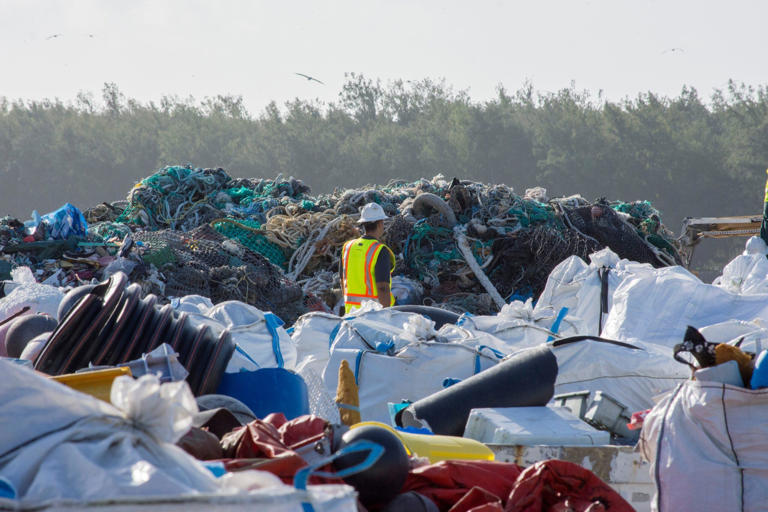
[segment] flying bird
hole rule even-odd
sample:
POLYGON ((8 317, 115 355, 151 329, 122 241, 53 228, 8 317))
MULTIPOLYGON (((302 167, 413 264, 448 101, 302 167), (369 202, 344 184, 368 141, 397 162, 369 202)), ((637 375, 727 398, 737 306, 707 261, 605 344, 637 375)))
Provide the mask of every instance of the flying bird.
POLYGON ((54 34, 47 37, 46 36, 46 40, 48 40, 56 38, 63 36, 63 34, 57 33, 59 34, 54 34))
POLYGON ((315 81, 319 83, 324 85, 324 82, 321 81, 315 78, 305 74, 296 72, 295 74, 301 76, 305 78, 309 81, 315 81))
POLYGON ((679 52, 683 52, 686 51, 682 48, 676 47, 675 48, 671 48, 666 50, 662 52, 662 54, 679 52))

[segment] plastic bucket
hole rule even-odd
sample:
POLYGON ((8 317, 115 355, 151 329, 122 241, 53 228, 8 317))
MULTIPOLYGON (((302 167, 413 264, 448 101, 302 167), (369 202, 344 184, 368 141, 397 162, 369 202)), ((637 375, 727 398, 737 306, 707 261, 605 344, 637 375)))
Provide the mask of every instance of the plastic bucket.
POLYGON ((280 412, 289 420, 309 413, 308 388, 302 377, 291 371, 280 368, 264 368, 257 370, 223 374, 217 393, 225 395, 238 399, 250 408, 258 418, 263 418, 271 413, 280 412))

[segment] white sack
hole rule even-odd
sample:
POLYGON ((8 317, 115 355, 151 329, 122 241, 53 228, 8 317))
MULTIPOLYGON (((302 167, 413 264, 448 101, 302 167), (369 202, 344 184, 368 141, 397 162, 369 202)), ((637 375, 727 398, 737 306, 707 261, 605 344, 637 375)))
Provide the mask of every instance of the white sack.
POLYGON ((297 361, 296 368, 297 372, 302 372, 305 368, 309 368, 320 376, 330 355, 330 346, 341 322, 342 318, 332 314, 320 312, 312 312, 301 316, 294 325, 291 336, 297 351, 297 361))
POLYGON ((332 347, 339 348, 356 348, 374 350, 378 344, 392 344, 396 351, 409 344, 417 342, 421 339, 411 332, 406 331, 404 327, 414 316, 423 319, 422 315, 385 308, 381 309, 362 312, 355 315, 345 316, 332 342, 332 347))
POLYGON ((748 512, 768 510, 768 445, 764 426, 768 423, 768 390, 750 390, 738 387, 710 382, 687 381, 657 404, 645 419, 639 444, 643 457, 651 463, 651 473, 656 481, 657 493, 651 504, 651 510, 665 512, 690 511, 725 511, 740 510, 748 512))
MULTIPOLYGON (((10 480, 22 501, 33 502, 51 499, 100 500, 124 496, 173 496, 215 492, 219 487, 212 473, 180 448, 161 440, 175 438, 189 420, 189 413, 179 409, 179 404, 195 404, 186 383, 172 383, 167 396, 152 397, 140 392, 135 398, 125 393, 122 402, 130 411, 129 417, 113 406, 5 361, 0 361, 0 372, 3 376, 3 385, 0 389, 0 473, 10 480), (181 384, 185 391, 177 390, 181 384)), ((150 386, 154 376, 144 376, 145 383, 137 386, 150 386)), ((127 390, 118 384, 118 394, 127 390)))
POLYGON ((768 295, 742 295, 731 293, 719 287, 702 283, 698 278, 683 268, 677 266, 656 269, 652 272, 631 276, 623 280, 613 293, 612 306, 606 320, 603 337, 633 342, 638 341, 672 347, 681 341, 688 325, 700 327, 734 319, 741 320, 768 319, 768 295))
POLYGON ((557 335, 550 331, 560 311, 551 306, 538 308, 534 310, 531 299, 525 302, 517 301, 504 305, 498 315, 476 316, 463 315, 457 324, 477 335, 481 332, 491 334, 494 338, 501 340, 501 344, 493 347, 505 353, 510 353, 514 351, 539 345, 547 341, 550 336, 560 337, 576 335, 581 322, 567 311, 560 324, 557 335))
POLYGON ((334 342, 329 362, 323 374, 323 380, 329 394, 335 395, 338 383, 338 371, 342 360, 347 360, 351 369, 357 374, 359 390, 360 410, 363 421, 379 421, 390 425, 390 419, 387 402, 399 403, 404 399, 416 401, 443 389, 443 382, 446 378, 465 379, 475 374, 477 365, 483 370, 496 364, 499 359, 488 353, 481 353, 469 346, 457 343, 425 342, 416 342, 408 345, 397 351, 395 355, 388 355, 360 348, 338 348, 334 342))
POLYGON ((637 350, 592 340, 585 340, 556 347, 550 347, 558 362, 558 374, 555 387, 555 394, 587 390, 593 393, 598 390, 608 394, 625 405, 630 413, 647 409, 653 406, 653 397, 668 391, 685 379, 690 378, 690 368, 673 360, 671 353, 663 354, 653 350, 637 350))
POLYGON ((270 313, 266 313, 253 306, 240 301, 228 301, 217 304, 207 312, 209 317, 220 322, 230 331, 233 341, 249 355, 253 358, 260 367, 282 367, 288 369, 294 369, 296 365, 297 353, 295 345, 283 326, 282 320, 270 313), (269 322, 272 322, 271 328, 269 322))
POLYGON ((250 305, 240 301, 228 301, 213 305, 208 298, 196 295, 189 295, 171 302, 175 309, 186 313, 193 324, 207 324, 219 330, 228 329, 238 348, 233 355, 225 372, 230 373, 261 368, 283 367, 287 369, 294 369, 296 362, 296 347, 282 325, 282 321, 270 313, 266 313, 250 305), (277 322, 272 332, 268 326, 269 321, 277 322))
POLYGON ((613 309, 613 294, 622 282, 634 276, 653 274, 654 270, 652 265, 621 259, 607 247, 590 255, 590 265, 577 256, 571 256, 555 267, 549 276, 544 290, 539 298, 534 311, 536 315, 554 315, 564 307, 568 308, 567 320, 559 330, 562 337, 577 335, 600 335, 600 309, 602 286, 599 272, 602 267, 608 268, 608 310, 603 312, 603 327, 607 319, 604 315, 613 309))

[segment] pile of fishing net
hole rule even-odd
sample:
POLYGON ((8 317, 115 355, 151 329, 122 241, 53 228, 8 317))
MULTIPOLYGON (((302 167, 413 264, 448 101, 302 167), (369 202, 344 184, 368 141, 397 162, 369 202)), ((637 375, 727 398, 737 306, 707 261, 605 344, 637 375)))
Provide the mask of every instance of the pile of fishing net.
POLYGON ((85 211, 89 242, 119 245, 129 234, 136 243, 133 257, 141 262, 133 278, 143 282, 143 286, 166 297, 194 294, 208 296, 215 302, 237 299, 274 312, 289 322, 308 310, 338 311, 340 305, 339 270, 341 249, 346 241, 359 236, 356 222, 363 204, 378 202, 390 217, 385 223, 384 239, 397 256, 393 289, 399 301, 441 306, 454 311, 487 314, 498 310, 505 301, 539 296, 550 272, 560 261, 574 254, 583 258, 606 245, 622 257, 659 266, 680 264, 672 234, 662 224, 659 212, 647 201, 627 203, 601 200, 592 203, 577 195, 550 199, 543 188, 527 189, 522 196, 506 185, 436 177, 409 182, 400 180, 380 185, 313 196, 301 180, 279 176, 274 179, 233 178, 223 170, 173 166, 164 168, 139 182, 122 202, 104 203, 85 211))

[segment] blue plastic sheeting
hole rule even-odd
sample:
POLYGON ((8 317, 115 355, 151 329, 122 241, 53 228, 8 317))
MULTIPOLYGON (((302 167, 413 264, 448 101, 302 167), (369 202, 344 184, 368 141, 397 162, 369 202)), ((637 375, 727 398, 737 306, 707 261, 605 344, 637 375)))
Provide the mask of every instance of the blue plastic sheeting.
POLYGON ((57 240, 65 240, 71 236, 82 237, 86 237, 88 225, 82 213, 76 207, 68 202, 59 209, 42 216, 41 221, 47 225, 50 238, 57 240))

